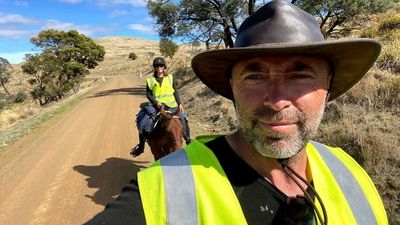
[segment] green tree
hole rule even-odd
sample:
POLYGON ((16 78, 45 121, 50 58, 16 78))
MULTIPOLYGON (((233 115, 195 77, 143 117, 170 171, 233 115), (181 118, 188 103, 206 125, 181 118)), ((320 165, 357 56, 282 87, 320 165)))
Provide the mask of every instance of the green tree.
POLYGON ((3 88, 7 95, 11 96, 11 95, 6 86, 6 83, 8 83, 10 78, 11 78, 11 74, 12 68, 8 60, 4 58, 0 57, 0 84, 3 88))
POLYGON ((346 27, 346 22, 356 19, 356 22, 364 22, 363 19, 357 17, 386 11, 393 4, 393 0, 323 0, 294 0, 293 2, 301 8, 313 15, 314 15, 319 19, 320 27, 325 37, 329 37, 346 34, 353 29, 360 29, 361 24, 358 25, 353 23, 351 27, 346 27))
POLYGON ((49 51, 45 50, 40 54, 26 54, 26 61, 21 67, 23 72, 31 76, 31 77, 28 81, 32 88, 31 95, 34 99, 38 101, 41 106, 46 104, 51 101, 56 101, 60 99, 64 96, 64 86, 61 73, 62 69, 62 66, 59 59, 49 51))
POLYGON ((38 47, 48 50, 58 58, 61 59, 63 71, 62 75, 68 76, 64 80, 71 86, 75 92, 79 91, 79 86, 84 76, 88 74, 90 69, 92 69, 96 67, 100 61, 104 59, 105 52, 103 47, 97 44, 91 39, 83 34, 79 34, 76 30, 71 30, 67 32, 50 29, 50 30, 41 31, 38 36, 31 39, 31 42, 38 47))
POLYGON ((97 44, 90 38, 73 30, 67 32, 50 29, 50 30, 41 31, 37 37, 33 37, 31 41, 34 45, 43 50, 42 53, 34 55, 27 55, 26 62, 23 66, 23 71, 32 76, 30 83, 34 88, 31 94, 36 100, 37 98, 42 106, 50 101, 58 100, 63 97, 66 92, 73 90, 75 93, 79 91, 79 87, 85 76, 89 73, 89 69, 95 68, 104 58, 105 52, 103 47, 97 44))
POLYGON ((159 46, 161 54, 166 57, 169 57, 171 60, 177 51, 178 51, 179 47, 179 46, 175 44, 172 40, 166 39, 159 41, 159 46))

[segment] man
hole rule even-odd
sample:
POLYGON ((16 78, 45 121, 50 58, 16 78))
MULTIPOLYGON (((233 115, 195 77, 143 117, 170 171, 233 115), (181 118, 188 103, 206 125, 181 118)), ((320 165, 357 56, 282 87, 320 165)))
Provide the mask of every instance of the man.
POLYGON ((182 122, 184 130, 184 138, 187 144, 191 143, 190 132, 186 115, 182 112, 184 112, 183 104, 182 106, 179 95, 176 89, 175 83, 172 74, 168 74, 166 70, 167 66, 164 58, 160 57, 156 57, 153 61, 153 65, 154 73, 152 77, 146 79, 146 96, 150 103, 150 105, 145 106, 142 110, 138 115, 137 121, 139 130, 139 144, 131 150, 131 155, 135 157, 143 153, 146 137, 146 133, 151 132, 151 130, 145 128, 154 124, 140 124, 143 123, 148 123, 149 119, 152 115, 152 113, 156 113, 156 109, 159 110, 163 107, 179 111, 179 117, 182 122))
POLYGON ((343 225, 388 224, 386 213, 379 195, 371 180, 362 168, 342 150, 311 141, 321 120, 327 102, 336 98, 352 87, 367 71, 379 55, 380 43, 370 39, 360 39, 325 41, 313 17, 295 6, 282 0, 274 0, 263 6, 243 22, 239 29, 234 48, 203 52, 192 59, 192 67, 199 78, 211 89, 234 102, 240 125, 237 131, 232 134, 217 137, 207 136, 198 138, 183 150, 164 157, 138 174, 138 185, 134 180, 122 193, 115 203, 109 204, 106 210, 92 220, 93 224, 115 220, 115 224, 275 224, 318 224, 343 225))

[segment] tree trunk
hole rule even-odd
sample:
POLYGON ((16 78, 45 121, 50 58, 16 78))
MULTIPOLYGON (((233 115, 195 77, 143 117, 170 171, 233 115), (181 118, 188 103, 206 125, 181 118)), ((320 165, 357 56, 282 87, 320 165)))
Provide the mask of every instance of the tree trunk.
POLYGON ((223 24, 222 24, 224 28, 224 37, 225 47, 227 47, 232 48, 234 45, 233 38, 232 40, 232 35, 229 24, 228 23, 226 19, 223 19, 223 24))
POLYGON ((248 15, 250 15, 254 13, 255 7, 255 0, 249 0, 248 5, 248 15))
POLYGON ((9 92, 4 83, 5 82, 1 82, 1 85, 6 93, 7 93, 8 96, 11 96, 10 92, 9 92))

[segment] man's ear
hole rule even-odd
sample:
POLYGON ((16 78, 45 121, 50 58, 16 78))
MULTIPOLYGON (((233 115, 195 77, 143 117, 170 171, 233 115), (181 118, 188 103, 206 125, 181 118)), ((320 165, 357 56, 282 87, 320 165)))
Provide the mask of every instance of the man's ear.
POLYGON ((329 97, 330 94, 332 90, 333 86, 334 79, 335 75, 335 72, 334 67, 331 61, 331 60, 328 59, 329 69, 328 74, 329 72, 328 77, 328 92, 327 96, 329 97))
MULTIPOLYGON (((235 99, 234 95, 232 100, 231 100, 235 109, 236 109, 235 99)), ((232 79, 230 76, 229 81, 231 87, 231 91, 232 89, 232 79)))

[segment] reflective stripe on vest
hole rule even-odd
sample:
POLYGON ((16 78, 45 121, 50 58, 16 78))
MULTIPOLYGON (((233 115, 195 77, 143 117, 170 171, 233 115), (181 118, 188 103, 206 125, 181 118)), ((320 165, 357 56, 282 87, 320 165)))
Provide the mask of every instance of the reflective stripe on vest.
POLYGON ((167 224, 181 225, 188 224, 198 224, 197 207, 197 203, 193 176, 190 162, 185 151, 181 150, 171 158, 165 157, 160 160, 164 177, 165 190, 166 196, 167 224))
POLYGON ((326 146, 320 143, 311 140, 312 145, 318 150, 318 152, 324 160, 327 166, 328 166, 345 197, 358 224, 362 225, 366 224, 371 225, 377 225, 376 217, 375 217, 371 207, 362 189, 357 181, 349 170, 326 146))

